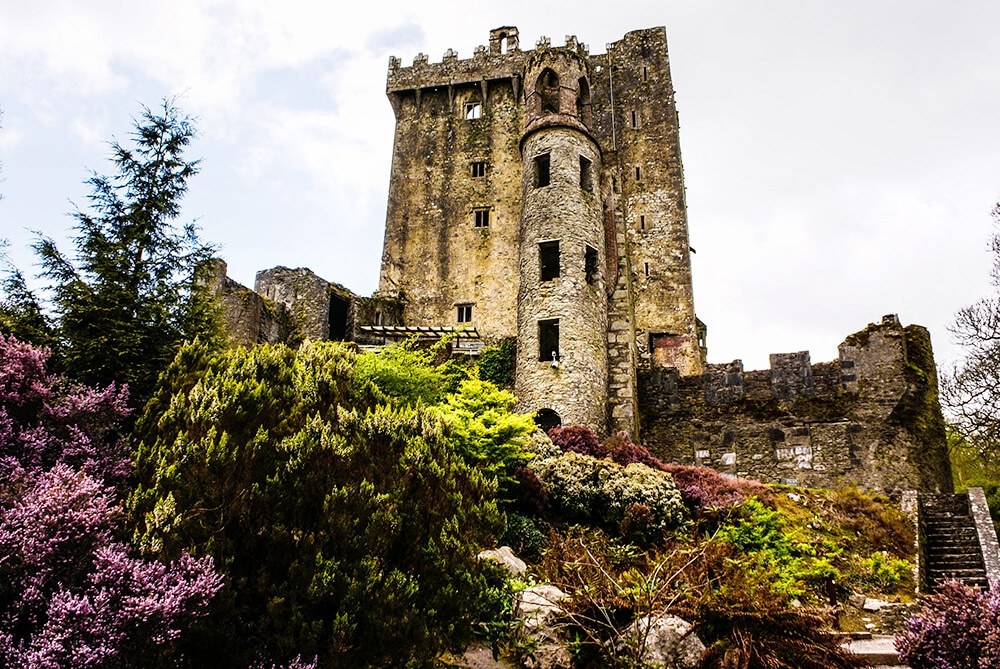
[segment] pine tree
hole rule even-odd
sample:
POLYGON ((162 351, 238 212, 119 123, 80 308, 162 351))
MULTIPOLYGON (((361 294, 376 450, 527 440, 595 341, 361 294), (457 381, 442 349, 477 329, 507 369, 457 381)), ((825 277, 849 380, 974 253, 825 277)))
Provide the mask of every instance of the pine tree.
POLYGON ((199 336, 212 337, 216 331, 209 300, 196 287, 196 269, 211 256, 212 248, 200 242, 193 222, 177 227, 181 200, 188 187, 188 180, 197 173, 199 160, 186 160, 183 153, 196 133, 191 121, 166 99, 158 110, 144 109, 135 123, 128 147, 113 140, 110 144, 116 173, 111 177, 94 173, 87 182, 91 188, 88 210, 75 211, 75 258, 67 257, 50 238, 40 238, 35 247, 43 268, 42 276, 51 281, 52 310, 59 339, 62 368, 68 376, 89 384, 128 383, 134 406, 140 406, 150 396, 159 372, 169 364, 181 343, 199 336))

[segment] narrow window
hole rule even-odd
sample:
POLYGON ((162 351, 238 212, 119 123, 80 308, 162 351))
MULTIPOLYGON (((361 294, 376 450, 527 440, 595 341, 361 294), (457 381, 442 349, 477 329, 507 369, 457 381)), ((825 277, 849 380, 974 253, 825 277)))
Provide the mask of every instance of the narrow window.
POLYGON ((592 161, 584 156, 580 156, 580 186, 584 191, 593 192, 592 161))
POLYGON ((499 45, 501 54, 506 54, 508 47, 508 39, 506 35, 503 35, 500 39, 499 45))
POLYGON ((539 362, 555 362, 559 360, 559 319, 538 320, 539 354, 539 362))
POLYGON ((476 228, 484 228, 489 227, 490 221, 490 212, 489 208, 474 209, 474 223, 476 228))
POLYGON ((647 279, 650 275, 650 270, 649 263, 645 261, 644 266, 644 272, 647 279))
POLYGON ((640 215, 640 229, 645 231, 646 227, 646 219, 645 215, 640 215))
POLYGON ((647 82, 648 78, 648 70, 646 66, 645 65, 642 69, 642 80, 647 82))
POLYGON ((482 104, 479 102, 468 102, 465 107, 465 120, 473 120, 481 118, 482 110, 482 104))
POLYGON ((588 245, 585 248, 585 273, 586 281, 589 285, 593 285, 596 283, 598 272, 598 250, 588 245))
POLYGON ((472 178, 480 178, 485 176, 486 170, 486 161, 477 161, 472 163, 472 178))
POLYGON ((535 187, 538 188, 548 186, 550 182, 550 153, 545 153, 535 157, 534 161, 535 167, 535 187))
POLYGON ((384 325, 382 311, 376 310, 374 314, 374 325, 379 326, 384 325))
POLYGON ((559 240, 539 243, 540 271, 541 281, 550 281, 560 276, 560 249, 559 240))
POLYGON ((639 126, 638 123, 638 116, 637 112, 633 110, 631 113, 631 127, 636 130, 639 126))
POLYGON ((635 177, 636 181, 641 181, 641 169, 638 165, 635 168, 635 177))
POLYGON ((461 304, 456 306, 457 314, 457 323, 468 323, 472 321, 473 308, 473 304, 461 304))

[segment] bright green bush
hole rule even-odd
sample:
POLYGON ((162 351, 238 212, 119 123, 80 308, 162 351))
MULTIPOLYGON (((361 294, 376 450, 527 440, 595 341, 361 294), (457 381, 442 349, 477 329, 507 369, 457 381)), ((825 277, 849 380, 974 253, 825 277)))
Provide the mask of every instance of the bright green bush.
POLYGON ((478 361, 478 374, 480 379, 490 382, 501 388, 512 388, 514 384, 515 361, 516 351, 516 341, 512 338, 501 340, 497 345, 485 347, 480 354, 478 361))
POLYGON ((277 345, 213 353, 192 345, 181 350, 138 427, 143 437, 137 457, 138 487, 129 503, 138 527, 135 540, 149 552, 168 558, 186 550, 195 555, 212 555, 227 581, 219 606, 191 656, 199 666, 238 666, 319 655, 321 666, 405 666, 427 662, 446 645, 470 635, 491 586, 475 556, 481 546, 491 542, 502 523, 494 501, 495 483, 457 451, 438 412, 422 407, 420 402, 434 396, 430 382, 442 373, 430 360, 407 350, 390 350, 385 366, 376 354, 357 354, 351 347, 333 343, 307 343, 297 350, 277 345), (404 383, 398 373, 409 363, 414 383, 404 383))
POLYGON ((670 475, 639 464, 632 464, 624 467, 610 460, 599 459, 573 452, 567 452, 555 457, 533 460, 530 465, 545 485, 552 506, 569 520, 597 522, 607 527, 617 529, 631 505, 644 505, 651 511, 660 530, 665 531, 679 526, 685 519, 685 507, 670 475))
POLYGON ((513 495, 512 488, 516 483, 513 473, 514 467, 528 462, 534 456, 527 450, 535 425, 531 416, 511 413, 517 399, 508 391, 499 389, 491 383, 474 378, 461 382, 456 392, 449 395, 433 411, 443 419, 456 450, 466 461, 477 466, 489 476, 498 480, 501 499, 508 500, 513 495))

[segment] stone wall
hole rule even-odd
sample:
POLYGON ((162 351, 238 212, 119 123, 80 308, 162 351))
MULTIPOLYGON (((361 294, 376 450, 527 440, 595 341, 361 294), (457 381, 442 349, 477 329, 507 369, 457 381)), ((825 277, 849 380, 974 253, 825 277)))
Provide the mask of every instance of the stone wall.
POLYGON ((766 481, 828 486, 851 482, 873 490, 899 495, 903 490, 950 491, 952 484, 929 335, 920 325, 903 327, 895 316, 889 316, 846 339, 840 346, 838 361, 811 365, 808 352, 772 355, 770 370, 744 372, 740 361, 719 365, 708 365, 703 376, 681 377, 676 369, 649 369, 639 373, 639 395, 643 443, 664 460, 706 465, 728 474, 766 481))
POLYGON ((222 259, 213 259, 204 266, 201 275, 211 293, 215 295, 223 325, 232 344, 238 346, 250 346, 262 343, 289 341, 296 336, 296 330, 289 313, 283 306, 272 301, 233 280, 227 276, 227 264, 222 259))

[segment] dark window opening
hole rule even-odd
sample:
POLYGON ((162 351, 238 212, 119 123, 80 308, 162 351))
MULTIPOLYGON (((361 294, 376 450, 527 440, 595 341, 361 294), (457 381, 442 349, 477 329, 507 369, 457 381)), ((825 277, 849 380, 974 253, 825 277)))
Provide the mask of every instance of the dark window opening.
POLYGON ((540 97, 542 113, 559 113, 560 84, 558 75, 551 68, 547 68, 540 74, 536 84, 536 90, 540 97))
POLYGON ((466 103, 465 112, 465 120, 475 120, 481 118, 482 110, 482 104, 479 102, 470 102, 466 103))
POLYGON ((484 177, 486 172, 486 161, 477 161, 472 163, 472 177, 477 178, 484 177))
POLYGON ((641 175, 641 169, 638 165, 635 168, 635 177, 636 181, 641 181, 642 176, 641 175))
POLYGON ((490 210, 487 208, 483 208, 474 210, 474 223, 476 228, 484 228, 489 226, 490 222, 490 210))
POLYGON ((558 362, 560 357, 559 350, 559 319, 538 320, 539 352, 539 362, 558 362))
POLYGON ((590 111, 591 97, 588 81, 585 77, 581 77, 578 82, 579 88, 576 103, 577 111, 577 115, 580 121, 586 125, 590 125, 591 117, 590 111))
POLYGON ((545 153, 535 157, 534 161, 535 165, 535 187, 538 188, 548 186, 550 182, 550 153, 545 153))
POLYGON ((456 306, 457 314, 457 323, 468 323, 472 321, 473 305, 469 304, 462 304, 456 306))
POLYGON ((592 161, 583 156, 580 156, 580 188, 588 192, 593 192, 592 161))
POLYGON ((631 113, 631 127, 636 130, 639 126, 638 121, 638 116, 637 112, 633 110, 631 113))
POLYGON ((561 418, 558 413, 551 409, 543 408, 538 411, 535 415, 534 421, 537 427, 547 432, 553 428, 561 425, 561 418))
POLYGON ((585 272, 586 282, 590 285, 594 285, 597 279, 598 273, 598 251, 594 248, 588 245, 585 248, 585 272))
POLYGON ((644 66, 642 69, 642 79, 643 81, 647 81, 648 77, 648 71, 647 67, 644 66))
POLYGON ((336 341, 345 341, 347 338, 347 325, 349 305, 349 301, 336 295, 331 295, 330 300, 328 317, 329 331, 329 339, 336 341))
POLYGON ((640 215, 640 229, 645 231, 646 227, 646 220, 645 215, 640 215))
POLYGON ((541 281, 548 281, 560 277, 560 249, 559 240, 545 242, 539 243, 540 268, 541 281))
POLYGON ((644 272, 647 279, 650 275, 650 267, 648 262, 644 262, 644 272))

